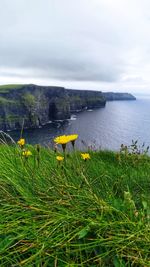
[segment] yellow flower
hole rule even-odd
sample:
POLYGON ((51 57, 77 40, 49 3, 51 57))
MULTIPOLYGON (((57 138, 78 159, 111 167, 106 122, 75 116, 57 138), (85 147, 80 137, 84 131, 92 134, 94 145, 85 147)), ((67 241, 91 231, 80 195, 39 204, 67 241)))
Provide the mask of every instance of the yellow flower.
POLYGON ((61 144, 62 146, 63 151, 65 154, 66 145, 69 141, 70 143, 70 140, 68 136, 66 135, 62 135, 64 136, 59 136, 54 139, 54 142, 57 144, 61 144))
POLYGON ((64 160, 64 157, 62 156, 57 156, 56 158, 59 162, 64 160))
POLYGON ((70 135, 68 136, 72 144, 73 148, 74 148, 76 139, 78 138, 78 134, 72 134, 74 135, 70 135))
POLYGON ((65 135, 61 136, 59 136, 54 139, 54 142, 58 144, 62 144, 62 145, 66 144, 70 141, 69 136, 65 135))
POLYGON ((22 138, 17 142, 20 147, 23 147, 25 144, 25 139, 22 138))
POLYGON ((75 134, 67 136, 69 137, 70 141, 74 141, 78 138, 78 134, 75 134))
POLYGON ((57 144, 61 144, 62 146, 63 151, 65 152, 66 146, 67 143, 71 142, 73 147, 74 147, 75 143, 75 141, 78 137, 78 135, 76 134, 72 135, 67 135, 59 136, 54 139, 54 142, 57 144))
POLYGON ((24 152, 23 150, 22 155, 27 158, 32 155, 31 151, 27 150, 25 151, 24 152))
POLYGON ((81 158, 85 160, 85 161, 89 159, 90 159, 90 157, 89 153, 81 153, 81 158))

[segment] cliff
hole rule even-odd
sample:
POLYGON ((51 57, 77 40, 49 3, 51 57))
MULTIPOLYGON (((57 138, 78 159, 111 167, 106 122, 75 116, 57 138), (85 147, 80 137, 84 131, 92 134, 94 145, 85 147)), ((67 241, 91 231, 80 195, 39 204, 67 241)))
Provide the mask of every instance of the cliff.
POLYGON ((110 101, 119 100, 119 101, 124 100, 136 100, 136 99, 132 94, 126 93, 119 93, 109 92, 105 92, 107 93, 103 93, 103 94, 106 99, 106 101, 110 101))
POLYGON ((91 91, 70 90, 62 87, 43 86, 31 85, 12 85, 0 86, 0 130, 4 130, 4 131, 17 129, 21 129, 23 123, 24 121, 24 128, 30 128, 42 126, 52 120, 60 120, 69 119, 72 111, 78 110, 82 110, 86 108, 97 108, 104 107, 106 102, 105 98, 101 92, 91 91))
POLYGON ((71 89, 67 89, 67 94, 69 98, 70 111, 73 112, 77 110, 82 110, 86 108, 91 109, 97 108, 104 107, 106 103, 106 101, 105 97, 104 97, 102 92, 98 91, 80 90, 71 89))

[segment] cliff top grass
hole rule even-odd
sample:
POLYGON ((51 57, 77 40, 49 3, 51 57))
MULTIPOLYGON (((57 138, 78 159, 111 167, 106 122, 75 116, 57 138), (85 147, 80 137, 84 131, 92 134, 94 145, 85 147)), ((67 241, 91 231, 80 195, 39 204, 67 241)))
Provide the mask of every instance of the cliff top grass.
POLYGON ((84 160, 79 151, 65 152, 65 157, 60 148, 55 147, 55 151, 52 149, 26 145, 21 140, 18 146, 11 140, 11 145, 7 145, 5 140, 5 144, 0 144, 0 266, 42 266, 46 267, 50 266, 71 267, 83 266, 88 267, 104 266, 125 267, 125 266, 146 267, 150 266, 150 196, 149 192, 150 188, 150 157, 145 154, 128 153, 127 149, 123 148, 120 153, 116 153, 108 151, 87 151, 91 157, 84 160), (61 160, 55 157, 62 156, 61 160), (29 155, 26 151, 30 151, 29 155))
MULTIPOLYGON (((41 87, 39 86, 41 85, 29 84, 8 84, 4 85, 0 85, 0 93, 4 93, 8 92, 13 89, 20 89, 24 86, 29 86, 33 85, 41 87)), ((51 87, 56 87, 60 88, 62 87, 56 86, 48 86, 51 87)), ((41 86, 44 87, 48 87, 46 86, 41 86)))
POLYGON ((4 93, 8 92, 12 89, 18 89, 22 88, 25 84, 8 84, 6 85, 0 85, 0 93, 4 93))

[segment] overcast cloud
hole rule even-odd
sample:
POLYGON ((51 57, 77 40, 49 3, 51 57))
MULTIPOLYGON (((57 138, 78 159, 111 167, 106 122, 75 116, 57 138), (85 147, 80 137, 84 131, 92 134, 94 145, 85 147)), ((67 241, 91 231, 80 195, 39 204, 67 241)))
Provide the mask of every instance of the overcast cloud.
POLYGON ((69 88, 96 89, 106 91, 111 90, 115 91, 144 92, 150 93, 150 0, 0 0, 0 84, 17 83, 33 83, 46 85, 61 85, 69 88))

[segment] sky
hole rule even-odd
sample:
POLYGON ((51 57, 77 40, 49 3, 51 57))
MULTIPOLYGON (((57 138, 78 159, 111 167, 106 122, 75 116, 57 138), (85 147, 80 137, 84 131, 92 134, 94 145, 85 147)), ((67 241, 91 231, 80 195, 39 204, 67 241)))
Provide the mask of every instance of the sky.
POLYGON ((67 88, 85 89, 105 91, 112 91, 138 93, 150 93, 150 0, 0 0, 0 84, 25 83, 32 83, 42 85, 48 85, 63 86, 67 88))

